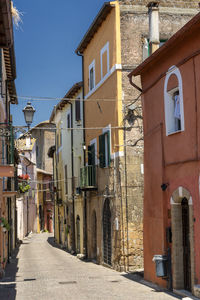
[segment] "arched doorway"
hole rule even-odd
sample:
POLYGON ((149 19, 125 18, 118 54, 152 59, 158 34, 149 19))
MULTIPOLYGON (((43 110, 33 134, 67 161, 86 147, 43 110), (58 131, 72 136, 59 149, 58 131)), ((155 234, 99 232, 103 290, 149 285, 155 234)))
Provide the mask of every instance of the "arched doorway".
POLYGON ((182 289, 186 290, 191 291, 191 288, 194 284, 194 256, 193 227, 193 210, 192 199, 190 193, 184 187, 179 187, 173 194, 171 199, 172 231, 172 259, 173 281, 173 289, 182 289))
POLYGON ((183 198, 181 203, 182 211, 182 229, 183 249, 183 261, 184 281, 184 287, 185 289, 190 291, 191 289, 191 269, 190 250, 190 244, 189 233, 190 235, 189 228, 189 209, 188 200, 185 198, 183 198))
POLYGON ((96 213, 97 212, 93 211, 92 216, 92 240, 91 238, 92 242, 92 258, 96 260, 97 258, 97 222, 96 213))
POLYGON ((111 259, 112 257, 112 250, 111 231, 111 216, 110 203, 109 199, 106 199, 104 203, 103 214, 103 255, 104 263, 111 265, 112 263, 111 259))
POLYGON ((76 253, 80 253, 80 218, 81 217, 77 216, 76 223, 76 253))

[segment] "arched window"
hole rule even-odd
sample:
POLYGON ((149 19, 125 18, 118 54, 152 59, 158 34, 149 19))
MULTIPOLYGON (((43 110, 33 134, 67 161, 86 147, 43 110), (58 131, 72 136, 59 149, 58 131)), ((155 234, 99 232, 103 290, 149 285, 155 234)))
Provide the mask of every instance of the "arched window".
POLYGON ((172 134, 172 133, 184 131, 184 113, 183 100, 182 79, 181 74, 178 68, 174 66, 168 70, 165 80, 164 92, 165 112, 166 136, 167 135, 172 134))

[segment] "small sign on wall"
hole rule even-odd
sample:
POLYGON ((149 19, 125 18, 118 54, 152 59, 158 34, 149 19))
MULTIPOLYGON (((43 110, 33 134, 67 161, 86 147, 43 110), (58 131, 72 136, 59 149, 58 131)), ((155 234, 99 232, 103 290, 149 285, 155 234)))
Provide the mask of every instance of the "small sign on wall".
POLYGON ((115 219, 115 228, 118 232, 119 228, 119 222, 117 216, 115 219))

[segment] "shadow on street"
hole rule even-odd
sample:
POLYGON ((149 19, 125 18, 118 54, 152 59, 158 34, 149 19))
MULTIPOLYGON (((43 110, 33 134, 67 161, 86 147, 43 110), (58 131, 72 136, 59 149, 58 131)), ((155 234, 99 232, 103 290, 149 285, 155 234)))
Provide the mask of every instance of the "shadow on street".
POLYGON ((18 268, 18 262, 17 255, 19 251, 19 247, 16 248, 18 249, 15 249, 9 263, 7 263, 5 270, 5 276, 4 278, 0 280, 0 299, 5 300, 15 300, 16 298, 16 280, 18 268))
POLYGON ((149 287, 152 288, 152 292, 158 293, 161 292, 169 295, 172 296, 177 299, 182 299, 182 297, 175 294, 165 289, 161 288, 158 286, 149 282, 145 281, 143 275, 144 277, 143 272, 135 272, 131 273, 128 273, 120 275, 126 278, 135 282, 137 282, 141 284, 149 287))

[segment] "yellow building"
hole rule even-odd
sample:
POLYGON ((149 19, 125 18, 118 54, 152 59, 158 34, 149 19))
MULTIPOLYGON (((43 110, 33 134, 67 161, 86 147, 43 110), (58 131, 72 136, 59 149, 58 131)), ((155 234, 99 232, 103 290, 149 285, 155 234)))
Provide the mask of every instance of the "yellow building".
POLYGON ((83 230, 84 224, 83 215, 84 205, 82 195, 80 189, 80 168, 84 165, 83 152, 83 122, 82 93, 82 83, 78 82, 72 87, 54 109, 49 121, 56 124, 56 148, 54 154, 54 176, 56 191, 55 222, 55 233, 56 241, 68 250, 74 253, 84 253, 83 239, 83 230))
POLYGON ((99 263, 111 266, 118 270, 138 269, 143 267, 143 242, 142 238, 143 232, 142 222, 143 206, 143 175, 141 171, 143 160, 142 151, 144 146, 140 144, 135 147, 127 147, 127 144, 140 139, 141 117, 137 127, 127 119, 128 113, 133 117, 133 111, 129 111, 128 107, 133 100, 128 97, 129 85, 125 70, 125 48, 122 31, 122 6, 117 1, 105 3, 76 50, 77 54, 82 56, 84 69, 84 108, 86 156, 86 165, 81 171, 81 188, 85 193, 87 201, 87 253, 88 257, 95 260, 99 263))

